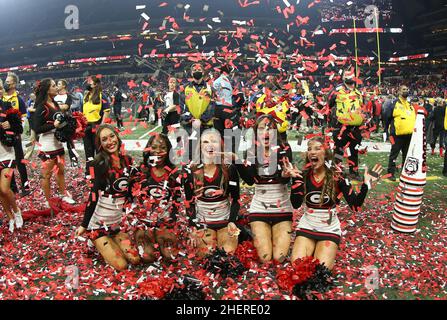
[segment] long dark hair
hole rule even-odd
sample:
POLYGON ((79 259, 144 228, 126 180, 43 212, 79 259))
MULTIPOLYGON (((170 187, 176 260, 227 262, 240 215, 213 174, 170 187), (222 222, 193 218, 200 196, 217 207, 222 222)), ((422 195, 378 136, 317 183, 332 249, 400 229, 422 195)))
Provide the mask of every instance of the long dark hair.
MULTIPOLYGON (((321 206, 324 202, 324 196, 326 193, 335 204, 337 198, 336 181, 340 180, 340 176, 337 172, 333 153, 330 148, 328 143, 324 137, 319 136, 311 138, 308 142, 308 145, 312 143, 321 143, 325 151, 325 174, 324 183, 322 191, 322 195, 320 201, 321 206), (326 163, 331 163, 330 167, 327 166, 326 163)), ((308 151, 305 154, 305 165, 304 176, 306 177, 311 174, 310 163, 308 156, 308 151)), ((303 185, 306 186, 306 184, 303 185)))
POLYGON ((175 166, 170 160, 170 159, 169 155, 172 149, 172 145, 169 139, 166 134, 160 133, 156 133, 150 137, 146 145, 145 149, 143 153, 143 160, 142 164, 146 170, 147 169, 150 168, 149 161, 149 159, 151 155, 151 147, 155 140, 158 139, 162 139, 165 143, 167 147, 168 151, 167 152, 168 154, 165 161, 165 165, 169 167, 171 170, 175 168, 175 166))
POLYGON ((93 75, 92 80, 96 85, 96 87, 94 88, 86 94, 85 101, 87 101, 91 100, 93 104, 98 104, 102 101, 101 100, 102 87, 100 79, 93 75))
POLYGON ((112 167, 111 155, 107 152, 101 147, 101 142, 100 135, 103 130, 108 129, 113 132, 118 139, 118 144, 119 156, 121 168, 125 168, 128 164, 129 158, 124 155, 121 149, 122 144, 122 140, 120 139, 119 135, 114 127, 108 124, 102 124, 97 128, 95 138, 95 142, 98 152, 92 162, 92 165, 98 168, 102 177, 95 177, 95 179, 104 178, 108 179, 110 175, 110 171, 112 167))
MULTIPOLYGON (((257 120, 253 128, 254 132, 254 137, 255 147, 256 149, 259 144, 258 137, 258 128, 261 122, 268 118, 269 122, 269 126, 271 126, 272 130, 276 130, 276 137, 277 141, 276 142, 279 147, 279 148, 276 149, 278 155, 280 151, 281 151, 285 149, 287 144, 282 138, 277 128, 277 122, 272 115, 268 114, 264 114, 257 118, 257 120)), ((252 160, 254 160, 257 167, 259 164, 258 159, 258 155, 249 154, 246 150, 244 156, 245 158, 249 157, 252 158, 256 158, 252 160)))
MULTIPOLYGON (((45 105, 48 99, 48 92, 51 86, 53 79, 49 78, 45 78, 40 81, 37 82, 35 87, 34 90, 36 97, 35 103, 36 107, 40 105, 45 105)), ((53 102, 57 107, 58 105, 54 100, 53 98, 53 102)))

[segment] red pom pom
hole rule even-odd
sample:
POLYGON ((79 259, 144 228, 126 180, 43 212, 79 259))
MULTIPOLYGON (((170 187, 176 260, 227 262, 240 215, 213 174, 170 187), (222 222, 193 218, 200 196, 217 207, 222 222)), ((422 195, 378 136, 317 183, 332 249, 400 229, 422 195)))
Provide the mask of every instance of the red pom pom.
POLYGON ((73 112, 72 117, 76 120, 77 124, 77 126, 75 134, 73 138, 73 140, 77 140, 82 139, 85 135, 85 130, 88 124, 88 122, 83 113, 79 112, 73 112))
POLYGON ((170 291, 174 285, 174 280, 170 278, 162 277, 158 279, 149 279, 139 284, 139 292, 140 296, 147 297, 152 297, 158 299, 163 299, 166 293, 170 291))
POLYGON ((292 292, 293 288, 296 284, 303 283, 312 277, 316 270, 316 267, 321 263, 317 260, 312 257, 307 257, 305 258, 296 260, 290 265, 282 269, 277 272, 277 280, 278 286, 282 289, 287 291, 292 292))
POLYGON ((258 255, 255 247, 254 246, 252 241, 246 241, 238 245, 236 252, 235 250, 235 255, 241 262, 244 266, 245 267, 249 269, 254 268, 255 268, 255 264, 258 259, 258 255))

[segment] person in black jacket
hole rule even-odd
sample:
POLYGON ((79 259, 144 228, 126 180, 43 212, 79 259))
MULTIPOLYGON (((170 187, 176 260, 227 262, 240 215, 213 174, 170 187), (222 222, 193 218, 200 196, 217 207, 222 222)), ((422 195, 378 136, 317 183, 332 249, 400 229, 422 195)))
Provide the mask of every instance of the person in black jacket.
POLYGON ((123 127, 122 108, 122 102, 123 98, 122 97, 122 93, 119 88, 119 86, 117 83, 114 87, 114 93, 112 99, 113 112, 115 117, 115 121, 117 122, 117 126, 120 131, 123 127))
POLYGON ((129 186, 130 179, 135 175, 136 170, 132 165, 132 159, 124 154, 121 148, 122 142, 113 126, 105 124, 99 126, 96 132, 95 141, 98 152, 91 164, 94 174, 91 181, 91 189, 88 202, 82 223, 76 232, 76 236, 82 236, 87 230, 95 246, 106 262, 118 271, 126 270, 129 262, 134 265, 140 263, 137 249, 131 242, 129 235, 121 231, 123 212, 130 197, 129 186))
POLYGON ((12 108, 11 104, 2 100, 3 94, 3 83, 0 79, 0 134, 1 138, 0 145, 0 200, 4 211, 9 219, 9 230, 12 234, 15 228, 22 228, 23 224, 23 219, 20 210, 17 205, 15 195, 11 188, 12 175, 15 167, 15 154, 13 146, 13 141, 16 135, 20 135, 23 131, 19 114, 15 115, 15 120, 14 123, 8 113, 12 108))
POLYGON ((444 116, 446 112, 446 103, 444 99, 438 98, 436 101, 430 117, 433 122, 433 134, 431 142, 430 140, 430 144, 432 151, 432 155, 434 155, 437 141, 439 137, 440 154, 441 158, 443 155, 445 138, 444 121, 444 116))
POLYGON ((225 164, 223 158, 223 144, 219 131, 211 129, 205 131, 200 139, 201 162, 185 168, 185 177, 183 183, 185 195, 186 211, 189 218, 191 230, 189 244, 198 249, 198 256, 204 256, 211 252, 217 247, 222 249, 231 254, 236 250, 238 243, 238 229, 235 224, 237 220, 240 207, 239 200, 240 192, 238 171, 235 166, 225 164))
MULTIPOLYGON (((4 86, 5 93, 3 95, 3 101, 11 103, 12 107, 17 110, 21 113, 23 118, 26 114, 27 109, 25 103, 19 95, 17 91, 17 87, 19 82, 19 79, 17 75, 13 73, 8 73, 4 86)), ((20 175, 22 187, 21 196, 26 196, 31 193, 28 178, 26 166, 22 161, 24 159, 24 155, 21 137, 21 135, 17 135, 14 147, 16 159, 16 164, 20 175)), ((14 176, 13 175, 12 183, 13 189, 17 189, 14 176)))
MULTIPOLYGON (((58 94, 55 98, 55 100, 59 105, 63 114, 67 115, 71 115, 71 107, 73 103, 73 98, 71 94, 67 90, 67 82, 64 80, 59 80, 57 83, 58 94)), ((79 162, 75 152, 75 146, 73 141, 67 141, 67 148, 70 158, 71 166, 76 168, 79 167, 79 162)))
POLYGON ((35 89, 36 99, 35 108, 36 110, 33 115, 34 130, 39 140, 39 151, 38 156, 42 161, 42 188, 47 201, 48 207, 51 196, 51 184, 50 180, 56 166, 56 181, 58 186, 59 194, 62 200, 70 204, 76 203, 66 191, 64 172, 65 168, 64 161, 64 157, 65 153, 63 144, 55 138, 55 130, 60 127, 61 123, 58 118, 61 114, 61 110, 58 104, 54 99, 57 94, 57 87, 54 80, 49 78, 41 80, 35 89))

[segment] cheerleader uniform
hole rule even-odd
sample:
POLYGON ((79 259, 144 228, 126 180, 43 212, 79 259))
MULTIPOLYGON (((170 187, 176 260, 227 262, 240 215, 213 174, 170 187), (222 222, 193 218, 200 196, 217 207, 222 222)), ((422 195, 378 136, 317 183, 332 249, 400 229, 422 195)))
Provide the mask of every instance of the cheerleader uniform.
POLYGON ((312 169, 305 177, 305 183, 300 179, 294 179, 292 187, 291 200, 294 208, 299 208, 305 201, 304 213, 299 222, 296 235, 319 241, 331 241, 339 245, 341 240, 341 230, 340 221, 337 214, 337 207, 340 202, 340 193, 342 193, 345 199, 352 210, 357 211, 363 204, 367 194, 368 188, 366 184, 362 184, 359 195, 354 192, 353 187, 348 184, 343 178, 335 182, 336 200, 330 199, 330 195, 324 194, 323 204, 320 204, 324 184, 324 180, 319 183, 315 181, 312 169))
POLYGON ((190 225, 202 229, 210 229, 216 231, 226 227, 231 222, 235 223, 237 219, 240 207, 239 200, 240 195, 239 176, 235 166, 231 165, 228 168, 228 182, 224 184, 224 176, 222 170, 218 166, 212 178, 203 175, 203 185, 197 186, 197 179, 190 168, 186 168, 186 177, 183 183, 185 193, 186 209, 190 219, 190 225), (197 189, 203 187, 203 191, 200 197, 195 197, 193 192, 197 189))
MULTIPOLYGON (((0 143, 0 173, 5 169, 10 169, 8 168, 14 169, 15 167, 15 158, 16 160, 15 154, 14 147, 10 146, 12 147, 7 146, 2 143, 0 143)), ((1 110, 0 119, 0 123, 5 122, 6 120, 4 116, 4 112, 6 112, 11 107, 10 103, 4 102, 0 100, 0 112, 1 110)), ((12 127, 11 129, 8 130, 12 130, 12 127)))
POLYGON ((181 200, 181 185, 178 181, 179 177, 174 171, 167 172, 161 177, 156 176, 152 167, 150 167, 145 175, 144 180, 140 181, 141 187, 141 198, 143 201, 145 216, 141 220, 149 227, 173 226, 176 220, 181 200))
POLYGON ((54 125, 54 121, 56 120, 56 115, 62 113, 57 103, 56 102, 54 108, 47 103, 43 103, 45 104, 38 105, 33 115, 34 130, 37 136, 39 141, 38 143, 39 149, 38 157, 43 161, 45 161, 57 158, 59 156, 64 156, 65 153, 63 145, 60 141, 56 139, 55 134, 56 129, 54 125))
POLYGON ((287 157, 291 163, 292 155, 290 146, 286 145, 277 152, 277 166, 272 167, 267 160, 260 157, 257 166, 254 159, 249 160, 252 164, 248 166, 241 164, 237 165, 240 176, 248 185, 255 185, 255 192, 248 210, 248 219, 250 223, 258 221, 264 222, 273 225, 286 221, 292 221, 293 217, 293 210, 288 190, 288 184, 291 178, 283 178, 281 164, 283 159, 287 157))
POLYGON ((123 215, 124 206, 130 196, 129 187, 129 180, 135 173, 135 169, 132 165, 132 158, 125 156, 125 165, 122 169, 111 168, 107 173, 101 164, 96 164, 93 166, 94 170, 94 177, 93 184, 84 216, 82 226, 89 231, 95 231, 99 232, 93 237, 96 239, 105 236, 112 236, 118 234, 121 230, 120 226, 123 215))

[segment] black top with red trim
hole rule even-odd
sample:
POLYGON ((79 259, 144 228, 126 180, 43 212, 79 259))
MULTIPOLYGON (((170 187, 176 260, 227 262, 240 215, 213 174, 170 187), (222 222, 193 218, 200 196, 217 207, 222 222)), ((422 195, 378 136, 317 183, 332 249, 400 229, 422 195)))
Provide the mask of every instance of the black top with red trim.
POLYGON ((237 164, 237 168, 240 176, 248 185, 259 184, 287 184, 290 182, 290 178, 282 178, 282 164, 286 158, 292 163, 292 153, 291 148, 289 144, 285 143, 280 146, 276 149, 277 163, 273 170, 275 172, 269 172, 269 166, 268 162, 261 158, 253 155, 248 155, 246 164, 237 164), (259 173, 263 168, 266 172, 265 176, 259 173), (249 163, 251 165, 246 165, 249 163))
POLYGON ((96 208, 96 207, 101 191, 103 196, 111 196, 115 198, 122 197, 126 197, 130 201, 131 195, 129 185, 130 179, 136 175, 137 169, 132 166, 133 162, 132 158, 128 156, 121 156, 121 168, 106 168, 105 164, 103 160, 93 162, 90 170, 93 170, 93 174, 90 181, 91 185, 91 189, 82 224, 83 228, 87 228, 96 208))
POLYGON ((364 202, 368 192, 368 187, 364 182, 361 186, 359 194, 356 194, 352 185, 348 184, 344 178, 339 178, 336 184, 336 194, 337 196, 335 200, 331 199, 329 195, 325 194, 323 204, 320 204, 321 196, 324 184, 324 179, 318 184, 314 178, 313 170, 309 170, 304 176, 306 182, 305 186, 302 179, 293 179, 291 194, 291 202, 294 208, 298 209, 302 204, 305 201, 308 208, 317 209, 329 209, 333 208, 340 203, 341 193, 352 210, 358 211, 364 202))
POLYGON ((54 122, 56 119, 56 114, 61 113, 59 105, 54 101, 54 107, 50 106, 47 102, 36 106, 36 110, 33 114, 33 123, 34 127, 33 129, 37 135, 48 132, 55 129, 54 122))
POLYGON ((183 183, 185 195, 186 207, 186 211, 190 219, 190 224, 195 225, 196 214, 195 201, 197 199, 206 202, 218 202, 230 198, 230 213, 229 222, 236 222, 240 207, 239 201, 240 195, 240 188, 238 171, 234 165, 230 165, 228 168, 228 181, 224 183, 224 177, 221 169, 218 165, 212 178, 203 175, 203 182, 199 181, 194 175, 191 168, 187 167, 185 169, 183 183), (204 188, 199 196, 195 196, 195 192, 200 188, 204 188))
MULTIPOLYGON (((169 208, 170 220, 176 221, 181 201, 181 184, 177 181, 178 175, 177 168, 166 168, 165 173, 160 177, 156 175, 153 166, 146 170, 142 180, 138 181, 141 186, 140 194, 141 192, 141 201, 142 199, 147 207, 144 208, 151 211, 156 211, 156 209, 160 207, 161 204, 171 202, 171 206, 169 208)), ((135 189, 133 189, 133 193, 135 196, 135 189)))

